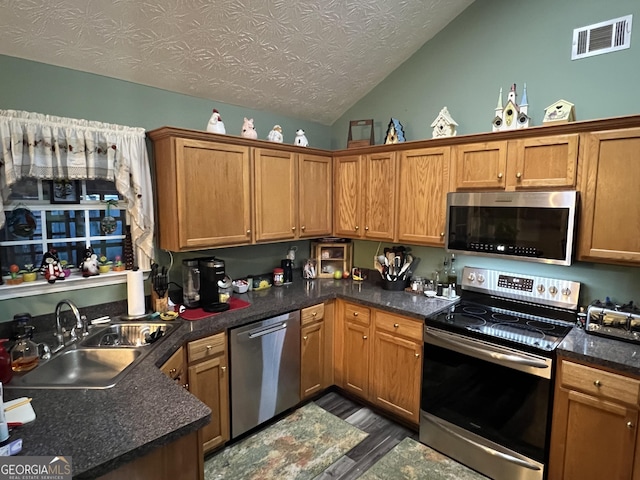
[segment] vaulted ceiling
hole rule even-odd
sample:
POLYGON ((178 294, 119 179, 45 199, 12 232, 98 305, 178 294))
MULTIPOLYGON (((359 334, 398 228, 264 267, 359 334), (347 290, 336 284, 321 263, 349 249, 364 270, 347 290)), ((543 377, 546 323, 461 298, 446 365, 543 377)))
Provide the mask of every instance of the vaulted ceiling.
POLYGON ((225 103, 277 113, 328 125, 332 123, 471 4, 472 0, 156 0, 0 0, 0 54, 22 58, 106 76, 225 103))

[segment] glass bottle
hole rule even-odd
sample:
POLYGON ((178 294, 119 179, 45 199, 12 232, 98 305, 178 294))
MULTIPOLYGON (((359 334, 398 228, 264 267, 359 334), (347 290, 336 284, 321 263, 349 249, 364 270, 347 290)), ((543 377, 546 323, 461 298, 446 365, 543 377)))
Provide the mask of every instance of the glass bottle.
POLYGON ((17 340, 10 352, 11 360, 11 367, 14 372, 25 372, 31 370, 37 366, 39 362, 39 357, 38 346, 30 337, 33 327, 28 325, 19 325, 16 330, 17 340))

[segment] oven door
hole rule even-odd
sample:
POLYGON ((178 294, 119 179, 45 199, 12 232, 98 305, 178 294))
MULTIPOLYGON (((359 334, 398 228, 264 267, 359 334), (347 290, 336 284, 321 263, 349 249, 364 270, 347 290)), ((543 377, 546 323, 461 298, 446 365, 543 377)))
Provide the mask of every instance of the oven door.
POLYGON ((538 480, 543 478, 547 454, 547 444, 550 422, 550 382, 552 362, 550 358, 543 357, 425 326, 425 339, 421 403, 420 441, 496 480, 538 480))

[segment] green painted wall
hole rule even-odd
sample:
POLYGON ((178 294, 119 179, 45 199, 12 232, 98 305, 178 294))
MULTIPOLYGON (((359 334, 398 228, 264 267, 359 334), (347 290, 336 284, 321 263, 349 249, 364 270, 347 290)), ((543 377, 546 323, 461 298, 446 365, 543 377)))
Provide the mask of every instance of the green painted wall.
MULTIPOLYGON (((491 131, 491 125, 500 87, 504 92, 504 97, 513 82, 521 95, 523 83, 527 84, 529 111, 535 125, 541 125, 544 109, 561 98, 575 103, 578 121, 640 113, 640 90, 636 80, 640 75, 640 39, 637 31, 632 36, 630 49, 574 61, 570 60, 573 29, 633 13, 637 30, 640 17, 640 3, 636 0, 582 0, 578 2, 536 1, 478 0, 334 123, 332 149, 345 148, 349 120, 374 118, 376 143, 382 143, 391 116, 401 120, 408 140, 431 139, 431 123, 444 105, 459 125, 458 135, 491 131)), ((640 268, 603 265, 580 262, 568 267, 535 264, 510 260, 497 260, 480 257, 460 256, 457 263, 459 267, 466 265, 570 279, 582 282, 582 303, 609 295, 621 302, 640 301, 640 268)), ((441 264, 444 252, 441 248, 411 247, 420 261, 415 274, 428 276, 441 264)), ((355 241, 355 265, 371 269, 378 242, 355 241)))
POLYGON ((332 149, 340 149, 346 146, 349 120, 374 118, 376 143, 382 143, 391 117, 398 118, 403 125, 407 141, 432 138, 431 124, 444 105, 459 125, 458 135, 490 131, 499 91, 502 87, 505 99, 511 84, 516 83, 520 100, 523 84, 527 84, 529 111, 534 125, 541 125, 544 109, 561 98, 575 103, 577 120, 584 120, 640 113, 640 91, 636 80, 640 75, 640 36, 637 31, 640 18, 640 3, 636 0, 581 0, 577 2, 546 0, 530 1, 478 0, 334 123, 332 149), (635 31, 631 37, 631 48, 624 50, 574 61, 570 60, 573 29, 622 16, 634 14, 635 31))

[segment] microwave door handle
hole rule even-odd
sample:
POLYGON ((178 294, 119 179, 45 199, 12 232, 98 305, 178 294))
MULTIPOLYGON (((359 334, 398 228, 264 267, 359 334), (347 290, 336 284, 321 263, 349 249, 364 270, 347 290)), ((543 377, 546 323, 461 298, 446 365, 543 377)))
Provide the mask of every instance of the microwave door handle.
POLYGON ((476 357, 491 359, 500 361, 507 364, 512 363, 543 369, 550 368, 544 361, 522 355, 518 355, 511 353, 503 353, 496 350, 491 350, 487 348, 483 348, 474 346, 458 341, 455 342, 438 334, 434 331, 425 332, 425 335, 429 335, 434 337, 441 341, 450 345, 456 350, 465 350, 474 353, 476 357))
POLYGON ((437 426, 451 435, 482 450, 491 455, 505 460, 531 470, 540 470, 540 467, 521 458, 501 452, 472 440, 461 435, 442 424, 435 419, 431 418, 430 420, 437 425, 437 426))

